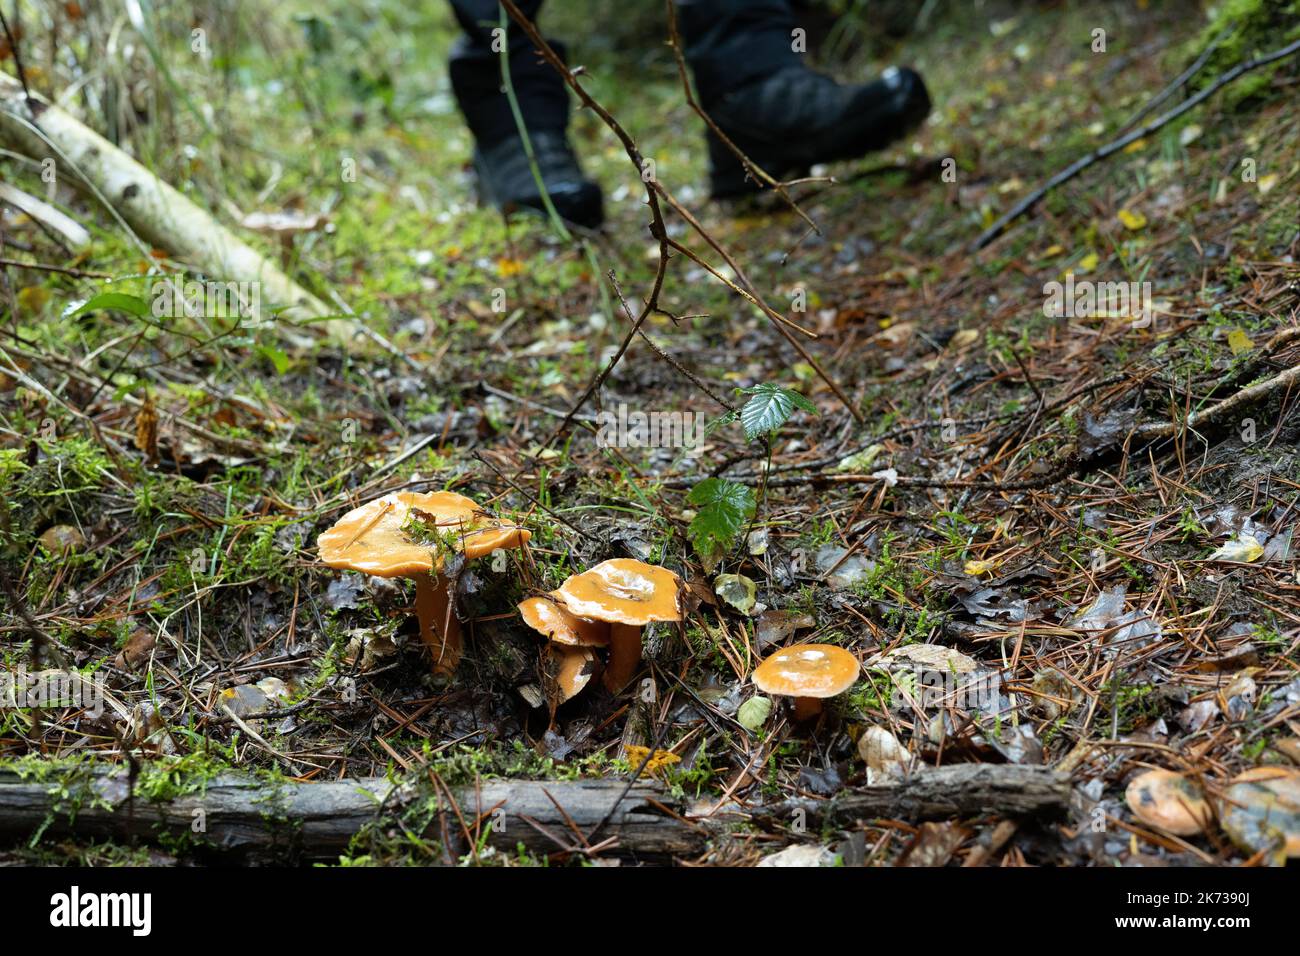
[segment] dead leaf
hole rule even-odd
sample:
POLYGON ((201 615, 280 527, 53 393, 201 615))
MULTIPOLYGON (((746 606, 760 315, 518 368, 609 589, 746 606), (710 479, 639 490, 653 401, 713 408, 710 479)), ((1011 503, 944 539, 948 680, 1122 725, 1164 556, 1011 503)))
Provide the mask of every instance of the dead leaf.
POLYGON ((908 867, 935 867, 944 866, 968 836, 968 831, 951 822, 931 822, 921 824, 915 837, 905 850, 899 859, 898 865, 908 867))
POLYGON ((126 643, 121 650, 115 657, 113 662, 115 667, 125 670, 135 670, 148 660, 155 646, 156 640, 156 632, 143 628, 136 628, 131 633, 126 643))
POLYGON ((975 671, 979 665, 974 659, 954 649, 940 645, 930 644, 912 644, 895 648, 883 657, 879 663, 886 668, 905 662, 927 666, 936 670, 952 673, 969 673, 975 671))
POLYGON ((151 464, 158 461, 158 427, 159 421, 156 408, 150 395, 146 393, 144 400, 136 416, 134 444, 137 449, 144 453, 147 462, 151 464))

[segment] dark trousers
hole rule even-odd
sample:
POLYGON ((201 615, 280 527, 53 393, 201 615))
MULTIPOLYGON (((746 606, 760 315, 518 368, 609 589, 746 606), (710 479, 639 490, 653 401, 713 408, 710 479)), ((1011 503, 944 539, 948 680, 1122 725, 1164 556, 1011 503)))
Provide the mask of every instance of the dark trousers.
MULTIPOLYGON (((773 71, 800 62, 792 47, 794 23, 788 0, 678 0, 678 17, 684 52, 704 107, 726 93, 773 71)), ((449 65, 456 98, 477 141, 486 146, 516 134, 515 120, 501 91, 500 56, 491 48, 492 30, 499 25, 499 6, 496 0, 450 0, 464 35, 453 51, 449 65)), ((569 98, 562 78, 535 53, 530 42, 513 21, 509 21, 507 35, 511 78, 527 126, 531 129, 564 129, 568 120, 569 98)), ((517 0, 517 5, 531 19, 535 19, 543 0, 517 0)), ((563 44, 549 41, 563 57, 563 44)))

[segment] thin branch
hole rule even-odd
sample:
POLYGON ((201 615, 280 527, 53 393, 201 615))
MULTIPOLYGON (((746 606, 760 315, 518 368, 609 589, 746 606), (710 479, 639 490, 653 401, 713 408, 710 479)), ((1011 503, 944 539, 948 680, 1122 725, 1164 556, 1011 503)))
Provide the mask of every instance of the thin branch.
MULTIPOLYGON (((657 309, 669 258, 667 231, 658 197, 651 183, 645 183, 645 191, 652 218, 648 229, 659 245, 656 273, 644 307, 614 357, 596 376, 543 444, 547 447, 560 435, 567 431, 578 412, 599 389, 624 353, 642 322, 657 309)), ((586 107, 598 116, 616 135, 639 174, 644 167, 644 158, 635 141, 612 115, 588 93, 565 63, 513 0, 501 0, 502 5, 548 63, 574 92, 586 107)))
MULTIPOLYGON (((2 7, 0 7, 0 24, 14 58, 16 70, 22 88, 29 112, 33 112, 31 108, 34 101, 29 88, 18 41, 7 20, 4 15, 2 7)), ((17 26, 17 6, 15 2, 15 23, 17 26)))
MULTIPOLYGON (((549 444, 569 427, 573 417, 601 386, 648 315, 659 309, 658 301, 666 272, 670 245, 680 248, 668 238, 660 200, 666 203, 685 220, 731 267, 755 304, 773 321, 777 328, 829 387, 860 424, 865 424, 865 419, 844 391, 786 328, 791 322, 768 306, 741 266, 659 182, 642 178, 652 218, 649 229, 659 246, 659 258, 651 293, 632 328, 612 360, 595 378, 545 443, 549 444)), ((617 136, 639 173, 646 167, 644 157, 635 141, 616 119, 588 93, 579 80, 542 36, 535 25, 520 10, 513 0, 501 0, 502 4, 549 64, 557 71, 586 107, 592 110, 617 136)), ((816 336, 794 325, 806 334, 816 336)))
POLYGON ((1192 430, 1204 425, 1217 423, 1234 410, 1264 400, 1280 390, 1287 389, 1300 383, 1300 366, 1294 366, 1267 380, 1244 388, 1228 398, 1216 404, 1192 413, 1182 422, 1147 423, 1134 430, 1133 436, 1142 440, 1149 440, 1170 437, 1192 430))
POLYGON ((1026 213, 1048 193, 1096 163, 1120 151, 1130 144, 1153 133, 1206 100, 1220 89, 1245 74, 1300 52, 1300 39, 1274 52, 1240 64, 1221 75, 1213 82, 1179 105, 1146 124, 1102 146, 1071 164, 1053 176, 1044 184, 1018 202, 979 236, 972 245, 972 252, 982 249, 1004 232, 1008 225, 1026 213))
POLYGON ((1211 41, 1193 63, 1173 80, 1158 94, 1150 100, 1119 128, 1118 132, 1122 134, 1131 128, 1181 88, 1197 74, 1235 27, 1235 23, 1229 23, 1222 32, 1211 41))
MULTIPOLYGON (((710 386, 664 351, 639 328, 638 333, 643 341, 661 358, 688 380, 699 388, 719 405, 731 412, 737 411, 735 406, 715 393, 710 386)), ((625 297, 614 270, 610 270, 608 277, 623 308, 629 319, 635 321, 635 317, 625 297)))

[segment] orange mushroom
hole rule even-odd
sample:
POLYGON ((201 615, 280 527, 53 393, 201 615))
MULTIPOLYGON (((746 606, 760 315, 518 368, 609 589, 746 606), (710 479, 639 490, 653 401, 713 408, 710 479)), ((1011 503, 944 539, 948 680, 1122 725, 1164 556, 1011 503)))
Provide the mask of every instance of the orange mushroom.
POLYGON ((608 646, 610 629, 607 623, 579 618, 571 614, 550 595, 528 597, 517 606, 525 623, 550 641, 549 653, 563 703, 584 689, 597 668, 596 656, 591 648, 608 646))
POLYGON ((767 658, 753 672, 752 679, 755 685, 767 695, 793 697, 793 718, 800 722, 814 718, 822 712, 822 699, 835 696, 845 691, 855 683, 859 676, 860 666, 853 654, 838 646, 818 644, 802 644, 780 650, 767 658))
POLYGON ((432 650, 435 672, 449 674, 455 670, 462 652, 459 623, 453 611, 449 577, 441 572, 449 550, 461 552, 469 560, 502 548, 519 548, 531 538, 528 530, 500 522, 484 513, 472 499, 452 492, 394 492, 346 513, 336 524, 316 539, 321 561, 331 567, 362 572, 381 577, 407 577, 416 581, 416 605, 422 641, 432 650))
POLYGON ((529 627, 545 636, 553 643, 572 646, 607 646, 610 641, 610 626, 605 622, 585 619, 573 615, 554 596, 544 595, 527 598, 517 606, 524 621, 529 627))
POLYGON ((1143 822, 1179 836, 1195 835, 1203 831, 1212 814, 1200 787, 1183 775, 1169 770, 1151 770, 1134 777, 1127 786, 1125 797, 1130 810, 1143 822))
MULTIPOLYGON (((555 683, 559 691, 560 703, 567 702, 583 690, 597 671, 598 667, 595 653, 588 647, 574 647, 551 644, 548 648, 555 683)), ((555 704, 552 700, 552 716, 554 711, 555 704)))
POLYGON ((635 674, 641 658, 641 638, 644 625, 657 621, 680 621, 682 617, 678 599, 681 582, 677 575, 667 569, 631 559, 614 559, 606 561, 583 573, 571 576, 554 593, 572 615, 589 620, 605 622, 610 626, 610 657, 604 678, 605 685, 612 693, 621 690, 635 674))

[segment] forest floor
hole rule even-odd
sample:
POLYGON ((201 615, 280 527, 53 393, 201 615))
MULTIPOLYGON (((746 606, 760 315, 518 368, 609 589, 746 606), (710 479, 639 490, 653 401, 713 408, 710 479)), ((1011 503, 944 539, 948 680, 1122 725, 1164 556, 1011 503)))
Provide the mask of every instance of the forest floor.
MULTIPOLYGON (((109 290, 148 299, 153 270, 181 268, 162 253, 146 258, 103 210, 69 193, 59 197, 95 238, 75 260, 23 216, 4 220, 5 256, 83 273, 5 267, 3 362, 37 379, 51 396, 0 373, 0 467, 9 522, 2 556, 28 620, 4 597, 0 658, 6 668, 73 667, 102 679, 111 704, 98 720, 77 709, 0 710, 0 768, 28 775, 134 759, 186 780, 238 769, 284 780, 632 777, 641 745, 680 758, 655 773, 693 811, 847 792, 891 771, 865 765, 857 745, 869 727, 894 736, 910 769, 975 761, 1056 767, 1076 785, 1076 800, 1056 819, 1004 822, 996 810, 947 820, 863 819, 832 833, 739 826, 717 834, 699 862, 749 863, 788 844, 822 843, 855 861, 1090 865, 1267 861, 1267 839, 1231 841, 1217 822, 1179 836, 1136 818, 1124 795, 1135 774, 1168 768, 1213 798, 1249 767, 1300 760, 1300 584, 1290 538, 1300 516, 1300 422, 1290 388, 1185 426, 1187 418, 1298 362, 1300 153, 1295 64, 1253 74, 1056 190, 982 252, 969 245, 1001 212, 1076 158, 1112 139, 1218 32, 1195 4, 1090 4, 996 16, 964 9, 839 74, 864 77, 897 60, 922 71, 936 104, 932 120, 904 143, 793 191, 820 234, 777 196, 742 205, 709 203, 702 136, 666 45, 601 42, 560 11, 549 28, 569 40, 589 91, 631 133, 660 180, 781 313, 817 336, 794 335, 851 400, 860 422, 764 314, 683 255, 670 260, 657 312, 636 339, 562 441, 547 441, 629 329, 609 271, 635 313, 648 295, 658 255, 638 172, 596 115, 577 114, 573 140, 607 197, 608 226, 565 242, 542 218, 504 218, 474 202, 468 140, 448 91, 443 58, 454 34, 446 12, 337 10, 328 20, 243 12, 211 30, 212 57, 135 49, 94 73, 94 91, 117 90, 117 137, 152 169, 232 225, 250 211, 320 213, 329 223, 294 239, 287 263, 309 288, 349 306, 384 340, 292 346, 271 330, 230 330, 76 306, 109 290), (322 567, 314 539, 348 509, 396 488, 457 490, 532 531, 526 555, 474 563, 460 581, 467 654, 452 682, 435 679, 414 624, 411 585, 322 567), (539 684, 540 642, 513 611, 521 598, 612 556, 668 565, 690 585, 686 621, 656 629, 637 683, 620 697, 593 686, 553 712, 519 693, 539 684), (782 644, 840 644, 863 663, 863 679, 806 726, 778 706, 757 730, 737 722, 755 664, 782 644), (806 396, 766 439, 723 419, 696 449, 607 447, 597 441, 597 411, 682 412, 709 422, 780 387, 806 396), (1044 286, 1067 277, 1150 290, 1146 319, 1095 309, 1051 315, 1044 286), (706 479, 741 515, 710 554, 693 489, 706 479), (66 552, 38 542, 53 525, 75 528, 66 552), (1107 52, 1090 49, 1096 27, 1107 30, 1107 52)), ((168 862, 188 852, 79 840, 34 842, 2 852, 7 862, 168 862)), ((437 832, 375 826, 355 841, 348 863, 438 860, 437 832)), ((1268 34, 1252 45, 1223 44, 1192 85, 1294 38, 1268 34)), ((679 215, 667 212, 668 235, 736 278, 679 215)), ((40 169, 0 153, 6 181, 41 195, 40 169)), ((48 95, 68 81, 63 58, 34 78, 48 95)), ((541 863, 547 854, 473 854, 474 862, 541 863)))

